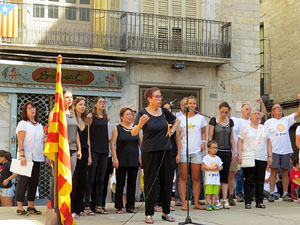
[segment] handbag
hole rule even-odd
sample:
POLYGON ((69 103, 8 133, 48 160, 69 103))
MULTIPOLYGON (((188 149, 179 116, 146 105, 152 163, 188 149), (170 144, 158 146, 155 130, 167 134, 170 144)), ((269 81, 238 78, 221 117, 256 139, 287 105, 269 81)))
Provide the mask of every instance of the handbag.
POLYGON ((241 167, 253 167, 255 166, 255 162, 254 155, 252 156, 242 156, 242 162, 241 167))
MULTIPOLYGON (((241 167, 254 167, 255 165, 255 154, 251 155, 243 156, 242 154, 242 162, 241 167)), ((256 140, 257 143, 260 144, 262 137, 262 133, 261 129, 262 129, 260 125, 258 125, 256 140)))

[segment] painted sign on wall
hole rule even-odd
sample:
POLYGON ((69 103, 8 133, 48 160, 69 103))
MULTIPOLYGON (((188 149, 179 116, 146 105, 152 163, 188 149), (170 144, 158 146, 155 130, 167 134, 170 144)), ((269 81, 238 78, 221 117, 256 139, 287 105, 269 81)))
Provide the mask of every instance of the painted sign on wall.
MULTIPOLYGON (((62 83, 66 85, 77 85, 99 87, 118 88, 122 88, 125 76, 125 67, 108 67, 88 66, 72 65, 62 64, 62 83)), ((37 84, 56 83, 56 64, 24 62, 4 60, 0 60, 0 82, 14 83, 25 84, 37 84)))

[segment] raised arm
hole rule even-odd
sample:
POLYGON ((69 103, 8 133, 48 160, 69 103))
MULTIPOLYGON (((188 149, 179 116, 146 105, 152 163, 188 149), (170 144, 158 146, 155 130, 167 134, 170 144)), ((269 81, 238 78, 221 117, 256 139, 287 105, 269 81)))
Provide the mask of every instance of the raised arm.
POLYGON ((263 101, 262 98, 258 98, 257 100, 256 98, 256 103, 257 101, 260 105, 261 112, 260 113, 261 118, 262 118, 267 114, 267 110, 263 101))
POLYGON ((299 105, 296 112, 295 111, 294 117, 295 121, 300 115, 300 93, 299 95, 298 93, 297 98, 299 102, 299 105))

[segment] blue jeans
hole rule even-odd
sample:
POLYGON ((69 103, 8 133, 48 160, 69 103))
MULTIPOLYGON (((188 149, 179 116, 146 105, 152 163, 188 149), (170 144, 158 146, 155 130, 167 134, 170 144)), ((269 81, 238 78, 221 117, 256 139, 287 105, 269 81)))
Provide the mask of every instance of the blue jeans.
POLYGON ((244 177, 243 170, 241 169, 237 172, 236 179, 236 194, 241 194, 245 191, 243 190, 244 188, 244 177))

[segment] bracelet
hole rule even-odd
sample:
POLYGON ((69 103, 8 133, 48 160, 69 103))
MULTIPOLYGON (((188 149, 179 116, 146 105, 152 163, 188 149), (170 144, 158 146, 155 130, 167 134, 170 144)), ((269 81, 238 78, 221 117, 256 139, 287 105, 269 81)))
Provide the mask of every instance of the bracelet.
POLYGON ((271 157, 273 156, 269 156, 267 157, 271 157))
POLYGON ((25 155, 23 154, 21 155, 19 156, 21 157, 25 157, 25 155))
POLYGON ((201 143, 206 143, 206 140, 202 140, 201 143))

